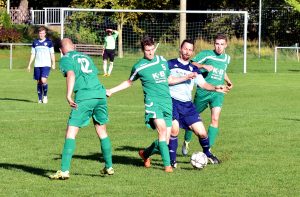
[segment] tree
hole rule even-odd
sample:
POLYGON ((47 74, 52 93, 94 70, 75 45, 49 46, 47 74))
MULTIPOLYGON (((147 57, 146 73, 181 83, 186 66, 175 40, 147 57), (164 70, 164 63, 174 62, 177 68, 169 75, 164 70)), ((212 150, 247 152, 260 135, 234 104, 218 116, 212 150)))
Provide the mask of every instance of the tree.
MULTIPOLYGON (((163 0, 159 1, 155 0, 144 0, 140 1, 134 0, 73 0, 71 4, 72 6, 77 7, 83 7, 109 9, 165 9, 170 9, 173 5, 173 1, 169 0, 163 0)), ((133 25, 137 23, 138 19, 141 15, 140 13, 113 13, 111 17, 112 20, 116 23, 117 23, 117 29, 119 33, 118 44, 118 55, 119 57, 123 57, 123 43, 122 36, 123 26, 127 23, 132 23, 133 25)))
POLYGON ((300 12, 300 1, 298 0, 286 0, 284 1, 293 7, 293 8, 299 12, 300 12))

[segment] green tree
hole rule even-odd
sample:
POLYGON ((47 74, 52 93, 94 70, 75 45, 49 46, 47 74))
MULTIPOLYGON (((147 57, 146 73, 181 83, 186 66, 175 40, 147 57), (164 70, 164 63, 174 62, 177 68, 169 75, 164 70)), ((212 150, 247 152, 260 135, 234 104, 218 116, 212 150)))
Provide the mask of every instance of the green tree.
POLYGON ((298 0, 285 0, 285 2, 289 4, 291 6, 296 10, 299 12, 300 12, 300 1, 298 0))

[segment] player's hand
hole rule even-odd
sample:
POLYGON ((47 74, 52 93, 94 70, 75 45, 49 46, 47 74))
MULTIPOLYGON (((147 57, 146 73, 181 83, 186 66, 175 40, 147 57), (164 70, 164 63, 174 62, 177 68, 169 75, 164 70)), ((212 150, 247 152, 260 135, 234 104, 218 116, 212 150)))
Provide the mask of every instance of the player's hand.
POLYGON ((220 92, 225 94, 230 90, 224 85, 219 85, 215 87, 216 92, 220 92))
POLYGON ((106 96, 109 97, 112 95, 112 91, 111 93, 110 89, 106 89, 106 96))
POLYGON ((227 82, 226 88, 230 91, 233 87, 233 84, 231 82, 227 82))
POLYGON ((208 71, 208 72, 212 71, 214 67, 211 65, 205 65, 202 67, 208 71))
POLYGON ((28 73, 29 72, 31 71, 31 67, 29 65, 27 68, 28 73))
POLYGON ((77 104, 74 102, 72 98, 67 98, 67 100, 70 106, 71 107, 75 109, 77 108, 77 104))
POLYGON ((192 79, 194 79, 197 75, 197 73, 195 72, 193 72, 191 73, 187 75, 186 74, 187 80, 192 79))
POLYGON ((52 69, 55 70, 56 68, 55 64, 52 64, 52 69))

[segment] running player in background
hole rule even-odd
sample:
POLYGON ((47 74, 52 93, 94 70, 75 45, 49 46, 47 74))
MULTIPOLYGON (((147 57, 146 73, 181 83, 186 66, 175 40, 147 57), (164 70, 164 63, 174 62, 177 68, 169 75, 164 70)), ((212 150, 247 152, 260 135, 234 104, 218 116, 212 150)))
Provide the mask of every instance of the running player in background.
POLYGON ((46 38, 46 29, 45 27, 41 27, 38 29, 39 39, 35 39, 32 44, 31 55, 27 69, 29 73, 31 70, 31 65, 34 60, 35 60, 34 67, 34 73, 33 78, 37 81, 37 85, 38 103, 44 103, 44 104, 48 103, 48 99, 47 95, 48 91, 48 84, 47 80, 50 73, 50 68, 55 69, 55 62, 54 47, 52 41, 48 38, 46 38))
MULTIPOLYGON (((234 87, 226 72, 228 66, 230 62, 230 56, 225 53, 225 50, 227 46, 227 39, 226 35, 222 34, 216 34, 214 41, 214 50, 206 50, 202 51, 195 56, 192 60, 194 65, 198 67, 203 72, 205 76, 205 80, 209 83, 213 85, 223 85, 225 80, 227 87, 227 89, 230 90, 234 87)), ((219 121, 221 110, 223 104, 224 98, 224 94, 218 92, 214 92, 208 91, 198 86, 195 94, 194 103, 198 112, 198 113, 202 113, 209 105, 211 112, 211 122, 208 128, 208 132, 210 147, 214 145, 217 135, 219 131, 219 121)), ((189 142, 191 141, 192 133, 191 131, 186 131, 185 136, 185 140, 182 147, 182 155, 188 155, 189 142)))
POLYGON ((101 146, 100 148, 102 152, 105 163, 105 167, 99 172, 102 174, 114 175, 114 170, 112 167, 112 153, 111 142, 106 130, 106 124, 108 121, 108 116, 106 94, 106 90, 100 82, 97 76, 98 70, 94 64, 93 60, 88 56, 80 52, 74 51, 74 46, 71 40, 66 38, 61 41, 61 45, 60 49, 64 56, 60 59, 60 69, 66 78, 67 86, 67 90, 66 97, 69 104, 72 109, 70 115, 68 122, 64 146, 62 153, 61 169, 54 174, 49 176, 52 179, 67 179, 70 177, 69 173, 72 157, 75 150, 75 139, 79 129, 89 124, 91 116, 92 117, 96 132, 99 138, 101 146), (74 101, 72 95, 74 91, 74 101))
POLYGON ((110 96, 115 93, 130 87, 136 79, 140 79, 141 81, 144 94, 145 114, 145 122, 147 126, 157 130, 158 134, 158 139, 153 142, 148 148, 139 151, 139 156, 143 159, 145 168, 149 168, 151 165, 150 156, 156 153, 160 153, 162 158, 163 164, 165 168, 165 172, 173 172, 170 162, 170 156, 169 154, 167 132, 170 133, 172 124, 172 102, 169 89, 169 83, 172 84, 179 83, 195 76, 193 74, 178 78, 170 76, 170 71, 166 60, 161 56, 155 55, 155 44, 153 38, 146 36, 141 41, 141 47, 144 54, 144 57, 137 62, 132 68, 129 79, 123 82, 119 85, 113 88, 107 90, 107 96, 110 96))
MULTIPOLYGON (((192 92, 194 85, 196 85, 208 91, 216 91, 221 93, 225 93, 227 89, 224 85, 214 86, 206 82, 201 74, 199 74, 193 79, 188 80, 179 84, 170 85, 170 91, 172 99, 173 107, 173 118, 171 134, 169 145, 171 164, 173 168, 177 167, 176 157, 176 153, 178 145, 178 136, 180 128, 192 130, 198 136, 199 142, 202 147, 203 151, 207 156, 210 162, 214 164, 219 163, 219 159, 210 152, 209 139, 206 130, 196 109, 196 108, 192 102, 192 92)), ((182 43, 180 49, 180 57, 178 58, 169 60, 168 63, 171 74, 171 76, 176 77, 182 77, 194 72, 199 72, 197 67, 190 63, 190 59, 193 54, 194 50, 194 41, 185 39, 182 43)))

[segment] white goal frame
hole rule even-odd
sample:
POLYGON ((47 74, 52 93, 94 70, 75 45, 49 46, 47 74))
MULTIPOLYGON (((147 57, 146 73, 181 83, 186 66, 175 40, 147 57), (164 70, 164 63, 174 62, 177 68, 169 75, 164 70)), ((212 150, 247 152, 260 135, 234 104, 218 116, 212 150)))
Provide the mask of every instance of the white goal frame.
POLYGON ((278 53, 278 49, 292 49, 296 50, 297 54, 297 58, 299 63, 299 51, 300 47, 294 46, 296 47, 283 47, 277 46, 279 47, 275 47, 274 56, 275 56, 274 59, 274 72, 277 73, 277 61, 278 53))
POLYGON ((188 10, 184 11, 178 10, 137 10, 107 9, 95 9, 75 8, 62 8, 60 13, 61 19, 61 39, 65 38, 64 37, 64 20, 65 12, 68 11, 72 11, 93 12, 121 12, 132 13, 136 12, 147 13, 171 13, 178 14, 182 13, 191 14, 243 14, 244 16, 244 32, 243 36, 244 44, 243 50, 244 48, 243 55, 244 53, 243 64, 243 73, 247 73, 247 40, 248 20, 248 16, 249 16, 247 11, 198 11, 194 11, 188 10))

